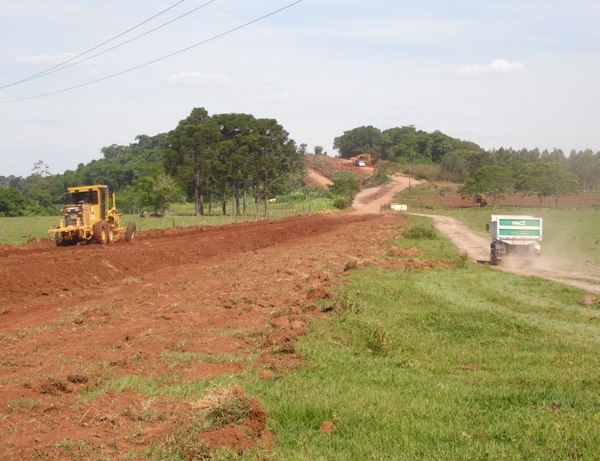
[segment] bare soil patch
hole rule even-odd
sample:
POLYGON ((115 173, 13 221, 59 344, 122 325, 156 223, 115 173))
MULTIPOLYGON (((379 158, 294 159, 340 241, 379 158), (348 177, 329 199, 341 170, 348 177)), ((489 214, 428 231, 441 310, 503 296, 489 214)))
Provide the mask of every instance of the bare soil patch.
POLYGON ((347 274, 347 263, 376 264, 386 250, 386 242, 400 234, 405 219, 401 216, 340 214, 298 217, 275 221, 238 224, 218 227, 160 230, 140 233, 133 243, 56 248, 51 241, 2 249, 0 253, 1 301, 0 424, 0 459, 63 459, 74 456, 80 459, 118 458, 129 452, 141 453, 158 443, 167 448, 179 442, 190 450, 211 450, 226 446, 240 451, 249 447, 269 447, 275 436, 265 429, 265 416, 258 401, 252 404, 252 414, 245 421, 200 433, 182 434, 182 422, 195 418, 194 397, 186 397, 186 391, 218 376, 231 376, 253 369, 264 379, 274 379, 303 363, 295 348, 295 338, 309 330, 312 319, 323 316, 317 303, 331 295, 333 284, 347 274))

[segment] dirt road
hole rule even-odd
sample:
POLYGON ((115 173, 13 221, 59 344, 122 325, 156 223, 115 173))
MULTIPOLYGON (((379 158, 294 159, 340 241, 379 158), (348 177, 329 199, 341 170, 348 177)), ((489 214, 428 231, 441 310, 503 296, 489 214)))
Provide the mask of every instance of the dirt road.
MULTIPOLYGON (((600 278, 581 272, 573 272, 560 270, 560 262, 552 259, 543 254, 540 258, 535 260, 514 260, 504 259, 497 268, 504 271, 524 275, 532 275, 567 284, 595 293, 600 294, 600 278)), ((452 241, 461 251, 466 253, 470 259, 488 264, 490 255, 490 242, 489 235, 483 232, 477 233, 468 228, 458 220, 452 217, 437 215, 420 215, 432 218, 437 228, 452 241)))
POLYGON ((403 175, 396 175, 391 183, 378 187, 365 189, 358 193, 353 204, 354 213, 360 214, 377 213, 381 211, 381 206, 391 202, 395 194, 399 193, 409 187, 423 182, 403 175))

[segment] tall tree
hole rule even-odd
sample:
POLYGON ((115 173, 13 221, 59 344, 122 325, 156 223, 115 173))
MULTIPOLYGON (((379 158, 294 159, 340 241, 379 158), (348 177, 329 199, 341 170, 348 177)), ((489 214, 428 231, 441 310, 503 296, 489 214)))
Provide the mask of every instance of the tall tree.
POLYGON ((334 148, 339 150, 341 158, 350 158, 361 153, 369 153, 378 158, 381 156, 383 148, 382 135, 380 130, 372 126, 363 126, 351 130, 345 131, 342 136, 334 138, 334 148))
POLYGON ((185 186, 192 189, 194 198, 196 215, 204 215, 203 202, 203 193, 205 192, 208 180, 212 172, 216 151, 216 146, 221 136, 219 125, 208 116, 208 112, 203 108, 195 108, 186 119, 182 120, 175 129, 167 135, 167 150, 165 154, 165 165, 167 172, 176 178, 185 186))
POLYGON ((544 162, 531 163, 523 165, 518 178, 517 189, 525 193, 536 194, 540 202, 540 206, 543 206, 543 201, 545 197, 553 196, 555 199, 555 207, 557 207, 559 198, 564 194, 576 192, 579 185, 579 181, 576 175, 569 171, 558 162, 544 162))
POLYGON ((500 200, 514 191, 516 182, 513 171, 510 168, 498 165, 488 165, 477 170, 473 176, 467 180, 459 190, 462 196, 473 195, 483 195, 489 198, 492 204, 495 208, 500 200))

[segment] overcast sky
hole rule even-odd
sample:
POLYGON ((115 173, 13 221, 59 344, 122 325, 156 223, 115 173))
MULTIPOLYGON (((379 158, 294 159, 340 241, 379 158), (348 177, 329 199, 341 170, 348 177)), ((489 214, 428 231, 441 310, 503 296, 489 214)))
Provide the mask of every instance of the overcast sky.
POLYGON ((29 175, 35 162, 43 159, 54 174, 101 157, 100 149, 108 144, 131 144, 139 134, 153 135, 173 129, 195 107, 203 106, 211 113, 242 112, 278 120, 298 144, 321 145, 333 155, 333 138, 356 126, 373 125, 382 129, 408 125, 427 131, 440 130, 451 136, 476 142, 485 148, 514 147, 600 150, 600 3, 596 0, 409 1, 397 0, 307 0, 252 25, 143 68, 62 93, 18 102, 5 102, 61 90, 110 76, 204 41, 285 6, 294 0, 119 0, 0 0, 0 139, 0 175, 29 175), (83 57, 93 55, 170 21, 208 2, 205 7, 117 49, 40 78, 16 83, 69 59, 112 38, 175 4, 169 11, 83 57))

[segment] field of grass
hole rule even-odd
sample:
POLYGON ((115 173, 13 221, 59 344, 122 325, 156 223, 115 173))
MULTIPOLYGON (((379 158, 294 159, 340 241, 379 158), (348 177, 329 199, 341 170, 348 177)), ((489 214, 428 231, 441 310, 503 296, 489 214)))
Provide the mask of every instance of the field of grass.
POLYGON ((594 261, 600 266, 600 210, 579 210, 575 211, 548 209, 521 209, 517 210, 504 208, 492 209, 476 209, 446 210, 440 213, 458 218, 470 228, 487 234, 485 230, 486 223, 489 222, 491 214, 506 214, 529 215, 544 218, 543 239, 542 246, 544 254, 557 258, 570 260, 575 268, 594 261))
POLYGON ((405 191, 397 200, 409 204, 409 210, 418 210, 418 212, 452 216, 460 220, 471 229, 489 237, 485 228, 492 214, 521 215, 530 215, 544 218, 542 253, 550 258, 564 270, 581 271, 600 275, 600 209, 594 208, 572 210, 568 209, 499 207, 495 209, 491 207, 479 208, 441 208, 431 201, 431 193, 429 185, 425 187, 414 189, 409 196, 405 191))
POLYGON ((518 277, 462 260, 443 237, 431 239, 398 241, 402 246, 423 248, 426 258, 439 258, 455 262, 451 269, 415 270, 388 270, 370 268, 354 271, 348 284, 340 288, 331 304, 336 308, 329 321, 313 323, 311 333, 300 341, 298 348, 308 365, 274 382, 257 381, 251 388, 260 396, 279 441, 273 458, 294 460, 401 459, 597 459, 600 436, 600 303, 585 305, 583 291, 533 277, 518 277), (328 435, 318 432, 324 420, 334 421, 337 431, 328 435))
MULTIPOLYGON (((190 203, 186 204, 174 204, 168 216, 162 217, 141 217, 137 215, 123 215, 121 219, 123 224, 130 221, 136 222, 137 230, 147 230, 160 228, 194 226, 217 225, 229 224, 237 222, 253 221, 257 219, 273 219, 318 212, 332 208, 332 200, 325 198, 315 198, 308 200, 292 195, 283 197, 283 203, 269 204, 266 217, 264 213, 264 209, 261 205, 257 216, 254 205, 250 207, 247 214, 242 216, 222 215, 218 206, 214 206, 211 213, 204 216, 194 216, 194 205, 190 203)), ((48 238, 47 230, 56 227, 60 218, 60 212, 53 216, 41 216, 6 218, 0 217, 0 244, 21 244, 33 240, 48 238)))

